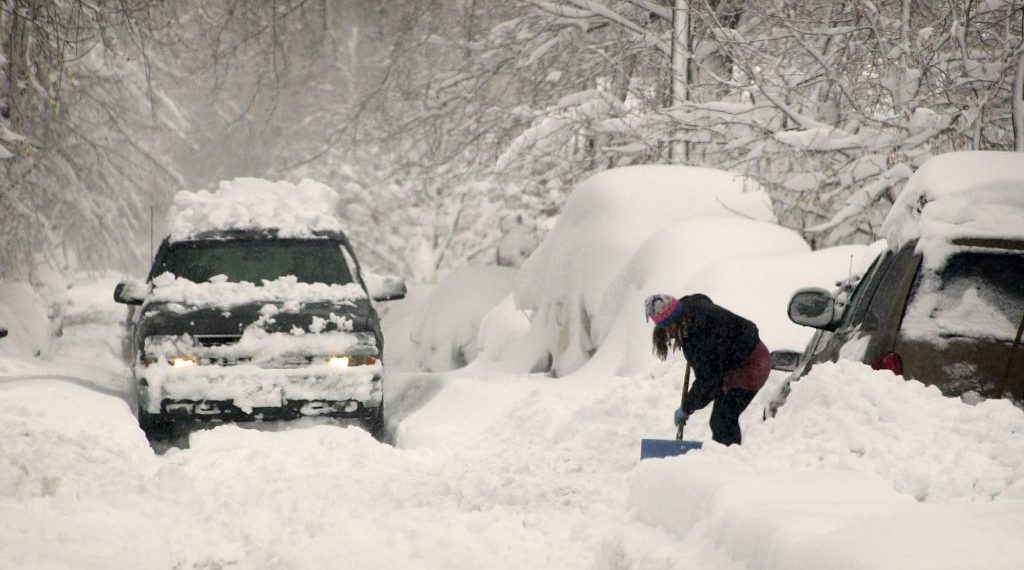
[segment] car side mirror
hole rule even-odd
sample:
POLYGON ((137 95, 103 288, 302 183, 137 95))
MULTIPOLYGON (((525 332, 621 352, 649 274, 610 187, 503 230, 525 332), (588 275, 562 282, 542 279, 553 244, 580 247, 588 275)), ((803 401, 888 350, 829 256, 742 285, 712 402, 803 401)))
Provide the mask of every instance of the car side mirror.
POLYGON ((788 316, 792 322, 805 326, 826 330, 834 330, 836 317, 836 305, 835 300, 829 291, 818 288, 804 288, 796 291, 791 298, 788 308, 788 316))
POLYGON ((145 299, 148 293, 148 286, 143 282, 136 280, 127 280, 117 284, 113 295, 115 302, 130 305, 141 305, 145 299))
POLYGON ((404 298, 407 293, 407 287, 404 280, 400 277, 392 275, 379 275, 370 273, 366 273, 364 277, 367 287, 369 296, 375 301, 390 301, 404 298))
POLYGON ((801 355, 799 352, 788 350, 771 351, 770 359, 771 369, 787 372, 792 372, 797 368, 801 355))
POLYGON ((6 328, 0 327, 0 338, 3 338, 7 336, 8 335, 8 331, 6 328))

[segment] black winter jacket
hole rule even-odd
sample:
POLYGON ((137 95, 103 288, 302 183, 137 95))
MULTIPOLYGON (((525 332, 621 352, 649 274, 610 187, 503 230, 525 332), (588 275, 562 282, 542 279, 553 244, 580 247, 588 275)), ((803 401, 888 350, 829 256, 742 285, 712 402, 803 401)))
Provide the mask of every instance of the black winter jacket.
POLYGON ((682 297, 679 301, 682 306, 682 315, 689 319, 690 327, 682 346, 683 353, 695 373, 695 381, 685 399, 683 411, 688 414, 704 407, 722 392, 725 374, 741 366, 760 341, 758 328, 754 323, 714 303, 706 295, 696 294, 682 297))

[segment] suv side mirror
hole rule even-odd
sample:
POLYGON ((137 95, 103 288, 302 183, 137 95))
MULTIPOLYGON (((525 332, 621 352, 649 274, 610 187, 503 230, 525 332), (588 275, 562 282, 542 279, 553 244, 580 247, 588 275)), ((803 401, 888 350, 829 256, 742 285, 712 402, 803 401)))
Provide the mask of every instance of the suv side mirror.
POLYGON ((777 350, 771 352, 770 357, 771 369, 787 372, 792 372, 797 368, 801 355, 799 352, 787 350, 777 350))
POLYGON ((145 283, 135 280, 127 280, 117 284, 113 295, 115 302, 130 305, 141 305, 148 293, 148 287, 145 283))
POLYGON ((0 338, 3 338, 7 336, 8 335, 8 331, 6 328, 0 327, 0 338))
POLYGON ((379 275, 370 273, 366 273, 364 277, 367 287, 369 296, 375 301, 387 301, 401 299, 405 297, 407 292, 407 288, 404 280, 400 277, 392 275, 379 275))
POLYGON ((826 330, 834 330, 836 315, 836 305, 835 300, 829 291, 818 288, 804 288, 796 291, 791 298, 788 308, 788 316, 792 322, 805 326, 826 330))

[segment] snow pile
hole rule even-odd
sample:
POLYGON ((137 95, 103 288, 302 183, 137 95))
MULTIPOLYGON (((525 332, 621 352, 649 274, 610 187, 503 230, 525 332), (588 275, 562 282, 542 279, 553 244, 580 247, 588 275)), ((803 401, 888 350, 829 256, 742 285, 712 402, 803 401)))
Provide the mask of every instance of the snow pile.
POLYGON ((590 322, 599 312, 609 284, 617 277, 636 250, 648 237, 669 224, 696 218, 751 218, 756 220, 775 221, 767 195, 752 182, 742 177, 714 169, 664 165, 620 167, 600 173, 581 183, 563 205, 561 218, 548 237, 522 266, 515 293, 516 307, 532 313, 533 326, 530 335, 540 335, 545 350, 551 355, 554 373, 562 376, 580 367, 597 347, 599 339, 592 334, 590 322))
POLYGON ((640 520, 665 528, 685 538, 703 536, 750 566, 788 568, 885 568, 911 566, 932 568, 1016 568, 1021 555, 1006 552, 1024 518, 1024 415, 1007 401, 989 400, 972 407, 941 395, 939 390, 852 362, 817 365, 808 376, 793 385, 793 392, 775 419, 746 430, 742 448, 707 445, 699 452, 663 461, 645 461, 634 474, 631 497, 640 520))
POLYGON ((480 322, 477 340, 478 356, 470 363, 469 368, 475 369, 525 373, 546 371, 550 365, 544 348, 541 343, 543 339, 540 335, 528 336, 531 324, 527 315, 516 308, 513 295, 509 294, 486 314, 480 322))
POLYGON ((120 280, 120 276, 112 271, 95 276, 81 275, 69 284, 65 292, 65 303, 63 307, 63 325, 68 326, 83 322, 114 322, 123 321, 125 314, 124 306, 112 302, 112 294, 116 285, 120 280))
POLYGON ((281 181, 274 182, 255 178, 237 178, 230 181, 223 181, 215 192, 204 191, 180 191, 175 195, 169 214, 170 240, 175 241, 188 239, 204 232, 217 230, 276 229, 279 237, 311 237, 315 231, 342 231, 342 224, 337 214, 339 196, 333 189, 321 183, 305 178, 297 184, 281 181))
POLYGON ((776 316, 784 315, 788 296, 792 292, 786 280, 780 288, 768 275, 777 274, 779 268, 753 261, 757 256, 808 255, 809 247, 797 233, 774 224, 742 219, 702 219, 670 225, 651 236, 636 252, 608 287, 600 311, 592 318, 591 331, 601 345, 593 361, 594 366, 625 375, 636 373, 654 363, 650 342, 652 325, 644 320, 643 301, 649 294, 666 293, 677 296, 698 292, 706 294, 730 310, 739 310, 719 297, 718 287, 729 284, 712 276, 701 277, 701 273, 727 261, 734 261, 742 279, 738 298, 750 300, 743 308, 752 306, 753 313, 740 313, 759 323, 782 321, 776 316))
POLYGON ((1024 156, 1020 152, 972 151, 943 154, 930 159, 913 175, 895 202, 881 229, 893 249, 919 237, 918 251, 937 251, 938 255, 926 256, 932 266, 941 265, 944 258, 940 251, 948 248, 948 243, 959 237, 1024 239, 1024 156))
POLYGON ((125 402, 91 390, 61 382, 36 380, 16 382, 4 385, 0 406, 0 414, 5 419, 0 424, 0 456, 10 459, 0 462, 0 497, 21 500, 44 497, 73 501, 84 497, 103 496, 128 489, 141 483, 134 475, 155 466, 155 460, 141 433, 123 429, 97 430, 93 424, 97 418, 109 418, 105 423, 130 426, 135 421, 125 402), (78 413, 83 408, 91 410, 89 414, 78 413), (65 445, 69 441, 75 441, 76 445, 65 445))
POLYGON ((185 307, 201 307, 206 306, 227 307, 245 304, 286 300, 290 305, 299 303, 332 301, 341 302, 367 298, 366 292, 357 284, 349 283, 343 285, 318 283, 300 283, 295 276, 284 276, 272 281, 265 280, 258 284, 246 282, 229 282, 224 275, 215 276, 205 283, 196 283, 169 273, 164 273, 152 279, 153 288, 147 301, 181 305, 185 307))
POLYGON ((502 224, 502 236, 496 248, 496 261, 499 266, 519 268, 538 246, 535 231, 513 220, 504 220, 502 224))
MULTIPOLYGON (((0 359, 5 356, 27 358, 48 354, 52 341, 50 324, 46 308, 42 299, 27 282, 0 282, 0 327, 8 329, 8 336, 0 340, 0 359)), ((0 374, 3 372, 4 360, 0 360, 0 374)))
POLYGON ((477 335, 481 321, 487 312, 512 292, 517 271, 507 267, 465 267, 455 271, 436 285, 415 317, 409 337, 415 346, 415 368, 427 371, 444 371, 464 366, 478 355, 477 335))
POLYGON ((1024 414, 1006 400, 986 400, 972 406, 942 395, 937 388, 849 361, 817 365, 807 377, 793 384, 791 396, 774 421, 765 423, 762 429, 752 433, 738 459, 764 468, 790 466, 842 469, 873 473, 889 481, 897 492, 928 502, 968 502, 1024 499, 1024 414), (779 449, 778 442, 786 441, 785 449, 779 449))

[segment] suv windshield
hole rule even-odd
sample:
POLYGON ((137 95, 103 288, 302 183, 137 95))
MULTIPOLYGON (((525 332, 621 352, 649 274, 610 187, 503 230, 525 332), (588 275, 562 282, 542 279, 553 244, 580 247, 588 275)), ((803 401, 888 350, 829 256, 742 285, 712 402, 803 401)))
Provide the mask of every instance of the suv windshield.
POLYGON ((903 327, 904 331, 914 337, 938 336, 947 338, 961 337, 1012 342, 1024 314, 1024 255, 1019 251, 987 251, 964 251, 953 255, 938 273, 925 271, 911 296, 903 327))
POLYGON ((233 239, 181 242, 174 242, 162 249, 154 264, 150 278, 168 272, 197 283, 204 282, 217 275, 225 275, 230 282, 249 282, 259 285, 263 280, 272 281, 284 276, 295 276, 300 283, 346 284, 354 281, 339 242, 321 239, 313 240, 269 239, 233 239))

